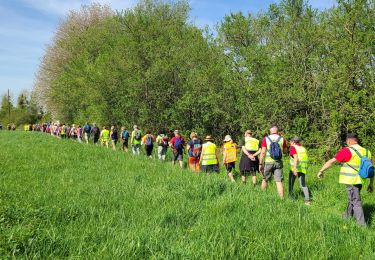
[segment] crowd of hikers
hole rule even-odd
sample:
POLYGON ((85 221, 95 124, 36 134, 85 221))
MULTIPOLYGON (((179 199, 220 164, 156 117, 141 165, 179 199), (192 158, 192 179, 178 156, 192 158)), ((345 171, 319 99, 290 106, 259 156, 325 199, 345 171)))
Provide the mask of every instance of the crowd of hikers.
MULTIPOLYGON (((79 142, 92 143, 116 150, 117 144, 120 140, 122 151, 128 152, 130 144, 133 155, 140 156, 142 146, 148 159, 153 157, 154 146, 157 146, 157 158, 165 162, 168 149, 172 150, 172 163, 184 168, 184 154, 188 156, 188 166, 193 172, 220 173, 220 163, 225 167, 229 180, 235 182, 234 173, 237 161, 239 160, 239 170, 242 182, 246 183, 249 176, 254 187, 257 183, 257 175, 261 176, 261 188, 266 189, 271 179, 275 180, 277 191, 280 198, 284 198, 283 175, 283 154, 289 153, 289 170, 288 187, 289 195, 294 197, 294 184, 297 178, 303 193, 306 206, 311 204, 311 194, 306 184, 306 175, 309 169, 309 158, 307 150, 302 144, 301 137, 293 137, 289 142, 280 134, 277 126, 273 126, 269 129, 269 133, 261 140, 255 139, 251 130, 245 131, 242 141, 237 145, 230 135, 225 136, 221 149, 217 147, 212 136, 208 135, 202 140, 195 131, 191 133, 187 142, 179 130, 175 130, 170 138, 167 133, 159 132, 156 137, 148 129, 144 134, 136 124, 131 131, 124 127, 119 130, 115 125, 110 127, 104 126, 101 131, 96 124, 72 125, 67 125, 57 122, 52 124, 32 125, 25 125, 25 131, 40 131, 48 133, 59 138, 75 139, 79 142), (221 150, 222 157, 218 156, 221 150), (241 156, 237 158, 240 150, 241 156), (218 158, 222 158, 221 163, 218 158)), ((333 158, 326 162, 316 176, 322 178, 324 172, 336 162, 341 163, 341 168, 339 174, 339 182, 346 185, 348 196, 348 204, 344 217, 355 217, 359 225, 366 225, 360 194, 361 188, 369 178, 368 192, 373 192, 374 174, 374 169, 371 159, 371 152, 359 145, 359 140, 356 134, 348 133, 346 140, 347 146, 339 151, 333 158)))

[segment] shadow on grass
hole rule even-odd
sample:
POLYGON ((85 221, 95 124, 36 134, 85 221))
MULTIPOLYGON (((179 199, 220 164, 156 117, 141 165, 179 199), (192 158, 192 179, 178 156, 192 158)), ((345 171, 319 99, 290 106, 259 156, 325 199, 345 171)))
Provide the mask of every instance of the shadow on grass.
POLYGON ((367 220, 368 225, 372 225, 371 224, 373 220, 372 216, 374 215, 375 211, 375 205, 371 204, 364 204, 363 207, 365 218, 366 222, 367 220))

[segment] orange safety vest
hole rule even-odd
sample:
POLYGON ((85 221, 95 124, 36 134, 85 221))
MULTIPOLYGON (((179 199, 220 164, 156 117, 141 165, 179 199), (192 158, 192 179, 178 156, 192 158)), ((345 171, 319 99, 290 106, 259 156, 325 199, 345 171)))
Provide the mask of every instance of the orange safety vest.
POLYGON ((237 145, 231 141, 232 142, 228 142, 223 145, 223 153, 224 163, 229 163, 237 161, 237 145))

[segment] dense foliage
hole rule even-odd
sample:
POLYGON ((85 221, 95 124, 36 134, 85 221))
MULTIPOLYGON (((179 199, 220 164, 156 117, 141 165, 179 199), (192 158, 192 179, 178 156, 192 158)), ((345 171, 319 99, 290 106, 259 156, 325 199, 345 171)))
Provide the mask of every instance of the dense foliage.
POLYGON ((287 136, 301 135, 310 147, 326 147, 321 152, 329 155, 329 149, 339 145, 348 131, 357 131, 365 144, 375 150, 375 143, 371 141, 374 131, 371 123, 375 121, 374 42, 375 15, 373 2, 369 0, 339 0, 334 8, 320 12, 302 0, 283 0, 278 4, 271 4, 266 12, 255 14, 231 13, 218 25, 216 34, 201 30, 189 22, 189 5, 185 2, 164 3, 159 1, 143 0, 133 9, 115 13, 96 4, 69 15, 61 25, 43 60, 35 88, 39 100, 55 118, 68 122, 96 121, 103 124, 116 123, 131 125, 135 123, 154 130, 167 127, 198 131, 202 134, 212 134, 219 138, 228 133, 238 137, 245 128, 253 129, 260 138, 272 123, 279 125, 287 136))

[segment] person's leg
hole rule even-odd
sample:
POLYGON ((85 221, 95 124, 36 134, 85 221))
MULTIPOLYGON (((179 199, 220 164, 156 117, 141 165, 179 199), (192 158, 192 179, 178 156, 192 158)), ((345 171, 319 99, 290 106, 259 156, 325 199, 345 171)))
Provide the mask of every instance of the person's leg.
POLYGON ((275 165, 274 174, 274 176, 276 184, 278 194, 281 199, 285 198, 284 197, 284 190, 282 182, 283 178, 283 174, 282 163, 277 162, 275 165))
POLYGON ((111 140, 112 144, 112 149, 115 150, 116 150, 115 140, 111 140))
POLYGON ((179 152, 178 157, 180 168, 183 169, 183 157, 182 152, 183 151, 179 152))
POLYGON ((234 163, 231 163, 225 166, 227 166, 227 172, 228 176, 232 182, 236 182, 235 181, 233 174, 235 166, 234 163))
POLYGON ((364 214, 362 206, 360 193, 362 186, 363 185, 356 185, 354 186, 353 187, 353 193, 352 200, 353 210, 353 214, 356 219, 358 224, 361 225, 366 225, 364 214))
POLYGON ((252 177, 252 180, 253 186, 256 186, 257 179, 256 175, 256 171, 251 171, 250 173, 252 177))
POLYGON ((347 218, 349 218, 353 216, 353 207, 352 203, 353 191, 353 186, 351 185, 347 185, 348 202, 346 211, 345 216, 347 218))
POLYGON ((140 153, 140 144, 137 144, 136 147, 137 154, 139 157, 140 153))
POLYGON ((267 163, 264 165, 263 176, 261 187, 263 190, 267 189, 269 179, 273 176, 272 175, 274 169, 274 165, 269 163, 267 163))
POLYGON ((294 196, 294 185, 296 177, 293 173, 293 171, 289 171, 288 187, 289 196, 294 196))
POLYGON ((161 160, 162 160, 162 155, 163 147, 162 146, 158 146, 158 159, 161 160))
POLYGON ((243 171, 241 173, 241 181, 244 183, 246 183, 246 173, 247 172, 243 171))
POLYGON ((308 187, 306 186, 305 179, 305 174, 301 173, 298 173, 299 177, 300 186, 304 194, 304 198, 305 202, 309 202, 310 200, 310 196, 308 187))
POLYGON ((149 157, 152 158, 153 158, 152 154, 153 150, 153 145, 151 145, 149 149, 150 150, 149 153, 149 157))

